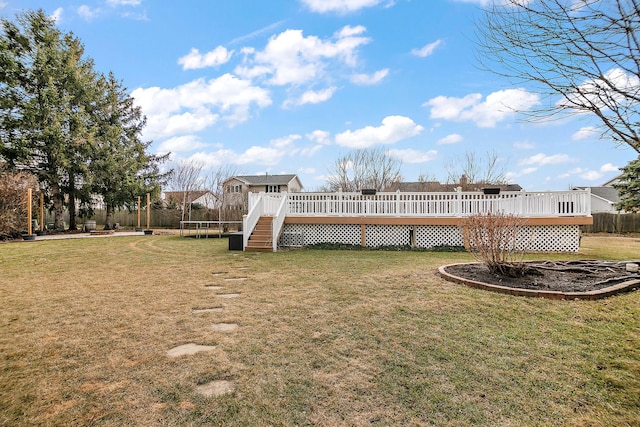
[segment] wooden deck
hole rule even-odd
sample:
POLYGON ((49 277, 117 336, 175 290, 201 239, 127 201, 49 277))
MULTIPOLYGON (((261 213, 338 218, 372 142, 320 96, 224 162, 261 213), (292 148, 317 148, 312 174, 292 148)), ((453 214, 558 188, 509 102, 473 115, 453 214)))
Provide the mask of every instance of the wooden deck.
POLYGON ((523 219, 530 239, 535 240, 537 251, 576 251, 579 244, 579 226, 593 224, 590 212, 590 195, 588 190, 559 192, 506 192, 499 194, 484 194, 479 192, 429 193, 380 193, 373 195, 357 193, 269 193, 249 194, 249 214, 245 216, 243 223, 245 249, 259 220, 266 216, 271 218, 271 250, 276 251, 279 245, 286 246, 293 241, 297 247, 322 242, 348 243, 366 246, 393 245, 415 245, 420 246, 455 245, 461 242, 459 227, 465 216, 495 212, 514 214, 523 219))

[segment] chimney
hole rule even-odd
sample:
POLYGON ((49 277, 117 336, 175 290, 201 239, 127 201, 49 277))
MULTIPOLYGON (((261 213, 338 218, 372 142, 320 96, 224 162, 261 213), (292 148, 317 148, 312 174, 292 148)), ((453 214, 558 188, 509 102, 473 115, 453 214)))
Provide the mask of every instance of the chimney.
POLYGON ((466 189, 468 182, 468 180, 465 174, 462 174, 460 178, 460 185, 464 191, 466 189))

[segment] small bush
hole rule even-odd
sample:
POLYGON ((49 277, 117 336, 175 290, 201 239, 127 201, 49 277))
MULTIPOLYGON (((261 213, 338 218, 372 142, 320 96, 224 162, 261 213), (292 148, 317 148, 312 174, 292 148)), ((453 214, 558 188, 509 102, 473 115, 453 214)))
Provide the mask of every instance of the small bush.
POLYGON ((34 177, 26 173, 20 172, 13 172, 0 169, 0 239, 16 237, 26 228, 27 222, 27 203, 26 199, 28 186, 35 188, 36 184, 34 177))
POLYGON ((490 213, 468 216, 462 222, 461 229, 467 250, 479 261, 483 262, 492 273, 504 276, 515 277, 526 275, 528 268, 523 260, 527 247, 526 243, 520 236, 525 224, 522 218, 512 214, 496 213, 490 213))

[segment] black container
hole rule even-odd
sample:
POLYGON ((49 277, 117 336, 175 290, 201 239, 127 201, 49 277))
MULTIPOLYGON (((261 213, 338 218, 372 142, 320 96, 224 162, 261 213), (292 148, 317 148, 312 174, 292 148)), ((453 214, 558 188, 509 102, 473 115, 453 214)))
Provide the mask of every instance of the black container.
POLYGON ((499 194, 501 190, 500 189, 499 187, 484 187, 486 188, 482 188, 482 192, 487 195, 494 195, 499 194))
POLYGON ((231 233, 229 234, 229 238, 228 249, 231 251, 235 250, 236 251, 242 251, 243 249, 243 233, 241 232, 234 232, 236 233, 231 233))

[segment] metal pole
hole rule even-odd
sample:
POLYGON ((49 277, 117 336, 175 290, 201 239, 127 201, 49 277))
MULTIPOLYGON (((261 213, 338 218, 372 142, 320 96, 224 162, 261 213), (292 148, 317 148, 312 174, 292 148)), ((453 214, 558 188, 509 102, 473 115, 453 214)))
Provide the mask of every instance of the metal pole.
POLYGON ((33 230, 32 229, 32 189, 28 187, 27 192, 27 229, 28 235, 31 235, 33 230))
POLYGON ((147 202, 147 211, 146 215, 147 229, 150 229, 150 193, 148 193, 146 194, 147 202))
POLYGON ((44 214, 44 193, 40 192, 39 198, 40 202, 40 231, 44 231, 44 221, 45 223, 44 214))

